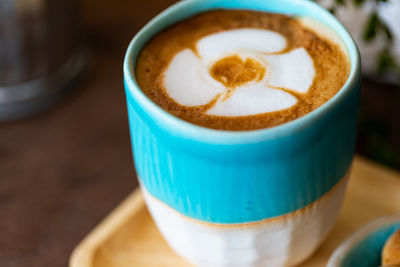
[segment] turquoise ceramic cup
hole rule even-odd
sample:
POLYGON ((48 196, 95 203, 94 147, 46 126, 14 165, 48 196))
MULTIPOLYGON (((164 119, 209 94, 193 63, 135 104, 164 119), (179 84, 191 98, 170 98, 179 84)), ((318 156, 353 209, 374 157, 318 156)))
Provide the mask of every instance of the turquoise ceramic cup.
POLYGON ((171 247, 179 254, 196 264, 206 266, 290 266, 301 262, 313 252, 328 234, 339 212, 347 182, 347 176, 354 153, 357 115, 360 89, 360 60, 357 48, 349 34, 331 14, 311 1, 298 0, 189 0, 177 3, 160 14, 151 21, 134 37, 127 51, 124 64, 124 74, 131 138, 136 170, 146 202, 157 225, 171 247), (214 130, 197 126, 174 117, 152 102, 140 89, 135 80, 135 64, 139 53, 148 40, 163 29, 183 19, 209 9, 247 9, 288 14, 301 17, 309 17, 327 26, 337 33, 347 50, 352 69, 347 82, 337 94, 322 106, 299 119, 268 129, 235 132, 214 130))

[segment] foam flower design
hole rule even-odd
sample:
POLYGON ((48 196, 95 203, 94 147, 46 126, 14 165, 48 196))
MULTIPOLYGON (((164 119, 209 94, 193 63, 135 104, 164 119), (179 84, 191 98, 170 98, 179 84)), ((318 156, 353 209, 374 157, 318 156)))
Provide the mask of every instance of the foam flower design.
POLYGON ((284 36, 272 31, 260 29, 243 28, 221 32, 205 36, 196 43, 195 49, 185 49, 175 55, 164 73, 164 85, 169 96, 179 104, 186 106, 197 106, 210 105, 205 112, 211 115, 228 116, 226 117, 252 115, 282 110, 292 107, 297 103, 297 98, 290 92, 307 93, 313 81, 315 71, 312 59, 304 48, 297 48, 283 53, 288 44, 284 36))

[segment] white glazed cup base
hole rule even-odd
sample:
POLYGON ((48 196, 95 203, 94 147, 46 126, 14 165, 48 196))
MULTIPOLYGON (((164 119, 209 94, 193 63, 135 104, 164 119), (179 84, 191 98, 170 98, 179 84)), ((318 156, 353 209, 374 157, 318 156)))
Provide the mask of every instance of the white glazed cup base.
POLYGON ((150 195, 145 188, 141 186, 146 203, 153 218, 158 228, 168 243, 175 252, 198 266, 219 267, 238 266, 242 267, 281 266, 293 266, 307 259, 318 247, 328 235, 339 213, 349 177, 349 171, 332 189, 319 199, 302 209, 285 215, 253 223, 226 225, 210 224, 189 218, 179 213, 150 195))

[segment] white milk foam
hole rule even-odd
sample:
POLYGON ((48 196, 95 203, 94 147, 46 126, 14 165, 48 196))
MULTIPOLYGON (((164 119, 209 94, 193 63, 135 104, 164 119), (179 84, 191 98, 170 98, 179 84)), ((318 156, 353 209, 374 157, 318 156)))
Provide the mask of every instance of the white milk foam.
POLYGON ((164 73, 164 85, 169 96, 179 104, 186 106, 198 106, 205 105, 217 98, 216 104, 205 112, 208 114, 229 117, 253 115, 282 110, 292 107, 297 103, 297 98, 280 88, 301 93, 306 93, 312 84, 315 75, 315 71, 312 59, 304 48, 298 48, 283 54, 275 54, 285 49, 287 45, 286 39, 281 35, 275 32, 267 30, 244 28, 217 33, 206 36, 199 40, 196 46, 197 54, 190 49, 186 49, 176 54, 164 73), (209 70, 216 61, 232 55, 238 56, 244 60, 248 58, 255 60, 265 68, 265 76, 259 81, 250 81, 233 89, 231 96, 225 97, 228 90, 232 90, 212 77, 209 70))

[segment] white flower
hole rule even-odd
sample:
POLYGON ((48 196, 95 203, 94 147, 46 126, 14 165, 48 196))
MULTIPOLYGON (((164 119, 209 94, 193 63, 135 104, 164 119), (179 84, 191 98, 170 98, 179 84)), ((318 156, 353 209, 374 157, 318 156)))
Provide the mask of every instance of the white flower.
POLYGON ((277 111, 289 108, 297 103, 297 99, 290 92, 306 93, 312 84, 315 73, 312 59, 304 48, 299 48, 280 54, 287 46, 285 37, 275 32, 267 30, 246 28, 226 31, 205 36, 196 43, 196 51, 186 49, 176 54, 164 73, 164 85, 169 96, 179 104, 186 106, 202 106, 216 100, 216 104, 206 110, 207 114, 223 116, 245 116, 277 111), (210 73, 213 67, 222 60, 236 56, 244 62, 249 59, 262 69, 263 78, 246 81, 233 88, 226 85, 227 77, 222 77, 223 81, 216 79, 210 73))

